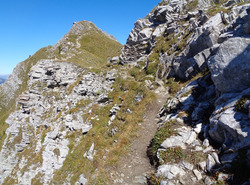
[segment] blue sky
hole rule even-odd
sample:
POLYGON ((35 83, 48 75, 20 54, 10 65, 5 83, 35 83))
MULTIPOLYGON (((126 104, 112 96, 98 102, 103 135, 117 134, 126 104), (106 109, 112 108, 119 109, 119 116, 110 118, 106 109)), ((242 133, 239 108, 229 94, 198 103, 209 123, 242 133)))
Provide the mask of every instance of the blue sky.
POLYGON ((36 51, 42 47, 55 44, 59 39, 69 31, 74 21, 88 20, 93 22, 100 28, 110 34, 114 35, 118 41, 124 44, 132 28, 134 27, 133 23, 139 18, 143 18, 158 4, 160 0, 105 0, 93 0, 95 1, 87 0, 0 0, 0 22, 1 26, 0 31, 0 74, 7 74, 11 73, 16 64, 26 59, 29 55, 33 55, 36 51))

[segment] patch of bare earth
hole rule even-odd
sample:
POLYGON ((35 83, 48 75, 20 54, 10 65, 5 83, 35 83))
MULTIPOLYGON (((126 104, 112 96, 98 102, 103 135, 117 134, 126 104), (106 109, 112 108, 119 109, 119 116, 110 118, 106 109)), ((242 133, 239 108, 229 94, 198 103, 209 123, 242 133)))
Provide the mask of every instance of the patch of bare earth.
POLYGON ((147 110, 144 116, 144 120, 140 125, 139 123, 139 128, 137 132, 137 136, 132 142, 128 153, 121 158, 118 163, 117 167, 115 167, 109 172, 110 178, 114 184, 131 185, 136 185, 147 184, 147 179, 146 177, 150 175, 155 169, 150 163, 149 159, 147 156, 147 148, 150 144, 151 141, 155 135, 158 126, 157 125, 158 120, 157 118, 157 114, 160 109, 165 103, 168 96, 166 89, 162 87, 156 91, 157 95, 157 99, 152 104, 148 106, 147 110))

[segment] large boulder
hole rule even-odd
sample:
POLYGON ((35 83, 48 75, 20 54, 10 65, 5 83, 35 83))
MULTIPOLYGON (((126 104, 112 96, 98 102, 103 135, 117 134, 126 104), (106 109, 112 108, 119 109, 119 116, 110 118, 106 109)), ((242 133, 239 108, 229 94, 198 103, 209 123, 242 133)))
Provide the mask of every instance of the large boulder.
POLYGON ((245 89, 250 87, 250 38, 238 37, 234 37, 236 38, 231 38, 226 41, 222 43, 217 54, 208 61, 208 66, 212 76, 211 76, 217 90, 221 93, 239 92, 245 89))
POLYGON ((212 139, 221 144, 224 148, 224 150, 230 149, 237 150, 250 147, 250 134, 249 136, 250 129, 249 110, 247 102, 241 105, 242 107, 246 107, 246 112, 244 112, 237 110, 237 104, 241 101, 242 97, 250 97, 250 88, 240 93, 227 93, 222 95, 215 103, 216 107, 213 113, 210 118, 210 127, 209 134, 212 139))
POLYGON ((153 29, 151 28, 146 28, 142 30, 141 30, 138 35, 138 40, 139 42, 150 39, 153 29))
MULTIPOLYGON (((169 14, 173 13, 173 8, 171 6, 167 5, 165 6, 158 6, 154 12, 152 16, 153 21, 160 22, 166 22, 168 17, 169 17, 168 14, 171 13, 169 14)), ((168 21, 170 21, 169 19, 168 21)))

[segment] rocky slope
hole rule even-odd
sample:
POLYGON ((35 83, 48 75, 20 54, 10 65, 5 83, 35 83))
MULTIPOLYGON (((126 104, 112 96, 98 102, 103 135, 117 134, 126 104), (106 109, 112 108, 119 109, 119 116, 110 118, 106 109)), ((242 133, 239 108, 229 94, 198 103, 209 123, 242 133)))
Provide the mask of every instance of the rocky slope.
POLYGON ((66 137, 72 132, 79 131, 85 134, 92 128, 92 124, 88 120, 84 120, 84 115, 91 111, 91 105, 95 103, 104 104, 108 101, 107 94, 111 89, 115 72, 111 72, 107 73, 106 77, 101 77, 91 72, 84 74, 84 70, 72 64, 63 62, 54 62, 50 60, 40 60, 36 65, 32 67, 29 74, 28 89, 19 96, 17 110, 10 114, 6 122, 9 126, 6 132, 6 138, 0 154, 1 159, 6 159, 1 161, 1 183, 8 175, 8 178, 11 172, 17 175, 17 184, 31 184, 31 180, 39 173, 44 173, 44 178, 43 183, 47 184, 53 178, 53 172, 61 167, 69 151, 69 139, 66 137), (83 107, 78 110, 79 106, 83 107), (92 102, 89 104, 86 102, 92 102))
POLYGON ((100 67, 104 63, 105 63, 108 57, 116 55, 119 51, 121 46, 113 37, 103 32, 92 23, 88 21, 83 21, 79 22, 75 22, 69 32, 53 46, 49 46, 41 49, 31 56, 26 60, 18 64, 11 75, 8 78, 4 84, 0 86, 0 97, 1 101, 0 106, 3 107, 10 106, 20 93, 26 88, 28 79, 28 75, 30 68, 34 65, 41 59, 52 59, 55 61, 68 61, 82 67, 100 67), (93 39, 96 42, 92 42, 93 39))
POLYGON ((249 170, 249 122, 249 91, 250 83, 249 78, 250 66, 249 61, 250 57, 249 53, 249 4, 243 3, 238 5, 236 1, 229 2, 195 1, 177 1, 167 0, 161 2, 146 18, 138 20, 130 34, 126 44, 122 50, 120 64, 130 64, 142 66, 146 73, 155 75, 156 79, 164 80, 174 96, 167 100, 166 104, 160 111, 159 129, 149 148, 148 153, 152 163, 156 165, 157 169, 156 174, 149 179, 149 184, 209 184, 218 183, 241 184, 249 180, 250 176, 245 171, 249 170), (184 86, 186 81, 190 82, 178 92, 178 87, 184 86))
MULTIPOLYGON (((47 185, 53 178, 53 174, 57 169, 61 168, 69 152, 73 150, 68 147, 74 141, 69 137, 77 132, 79 136, 78 140, 86 134, 92 128, 91 119, 98 119, 98 117, 90 117, 93 106, 105 106, 109 101, 108 94, 110 91, 116 75, 116 70, 105 71, 101 72, 98 68, 102 66, 106 63, 108 56, 112 56, 118 53, 121 45, 111 36, 97 28, 93 23, 85 21, 74 23, 70 31, 56 44, 42 49, 22 63, 18 64, 5 83, 0 86, 1 94, 1 143, 2 143, 0 155, 1 160, 0 171, 0 184, 32 184, 40 182, 47 185), (101 42, 105 47, 101 47, 93 48, 101 42), (5 131, 6 123, 8 128, 5 131), (8 110, 9 106, 13 108, 8 110), (85 57, 81 57, 84 53, 85 57)), ((87 159, 91 159, 92 153, 88 152, 87 159)), ((76 140, 75 148, 79 141, 76 140)))
MULTIPOLYGON (((138 20, 119 56, 114 57, 121 46, 113 38, 95 27, 93 23, 85 22, 74 23, 72 29, 55 45, 42 49, 25 61, 19 64, 4 84, 0 86, 1 97, 1 126, 5 132, 0 135, 2 144, 0 155, 0 184, 115 184, 124 183, 145 184, 146 179, 148 184, 249 184, 250 153, 249 149, 250 111, 249 51, 250 39, 250 4, 243 1, 207 1, 163 0, 143 19, 138 20), (158 113, 158 129, 147 151, 151 163, 157 170, 152 174, 137 174, 140 178, 133 181, 133 174, 116 174, 116 177, 112 177, 113 172, 130 171, 126 169, 119 169, 119 166, 126 166, 119 163, 120 156, 125 155, 140 126, 146 126, 143 116, 149 103, 153 102, 155 93, 163 93, 167 88, 171 96, 166 95, 165 104, 158 113), (107 65, 102 64, 110 57, 107 65), (128 182, 124 179, 131 176, 128 182)), ((145 134, 147 128, 143 128, 145 134)))

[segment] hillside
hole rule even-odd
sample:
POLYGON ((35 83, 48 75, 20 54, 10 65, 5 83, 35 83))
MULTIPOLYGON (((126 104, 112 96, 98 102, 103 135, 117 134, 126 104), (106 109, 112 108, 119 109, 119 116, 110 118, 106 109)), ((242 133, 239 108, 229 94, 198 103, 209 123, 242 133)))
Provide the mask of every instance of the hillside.
POLYGON ((248 184, 250 179, 249 173, 250 165, 250 135, 250 83, 249 79, 250 67, 250 4, 246 1, 209 1, 163 0, 144 18, 136 21, 135 26, 129 35, 126 43, 123 47, 111 36, 97 28, 93 23, 87 21, 75 22, 69 32, 54 45, 43 48, 17 66, 4 84, 0 85, 0 149, 0 184, 137 184, 180 184, 184 185, 197 184, 248 184))
MULTIPOLYGON (((249 91, 250 83, 248 75, 250 71, 249 28, 249 4, 243 2, 209 1, 161 1, 144 19, 139 19, 136 23, 128 38, 126 45, 123 47, 120 58, 120 63, 124 65, 135 65, 131 74, 140 81, 143 75, 138 67, 144 70, 144 75, 153 75, 156 81, 169 89, 170 98, 166 98, 166 102, 159 112, 158 130, 149 147, 147 153, 152 165, 156 166, 156 171, 150 177, 146 176, 148 184, 244 184, 248 184, 250 176, 247 172, 250 168, 249 147, 249 109, 249 91)), ((154 83, 148 81, 144 81, 149 85, 154 83)))
MULTIPOLYGON (((6 126, 4 122, 10 112, 13 111, 16 99, 27 87, 27 83, 29 78, 28 74, 32 66, 36 65, 37 62, 42 59, 50 59, 54 61, 69 61, 81 67, 91 67, 100 68, 105 65, 108 57, 117 55, 122 45, 116 41, 113 37, 108 35, 104 32, 97 28, 93 23, 86 21, 82 21, 80 22, 74 23, 70 31, 57 43, 53 46, 49 46, 41 49, 24 61, 18 64, 13 71, 13 72, 2 86, 0 86, 0 125, 4 128, 1 129, 0 138, 4 137, 6 126), (80 55, 84 55, 84 57, 79 57, 80 55), (95 44, 96 45, 100 46, 95 48, 95 44), (96 42, 89 42, 93 40, 96 42), (67 54, 63 53, 67 51, 67 54), (99 47, 101 46, 106 46, 104 47, 99 47)), ((1 138, 0 143, 4 140, 1 138)))

